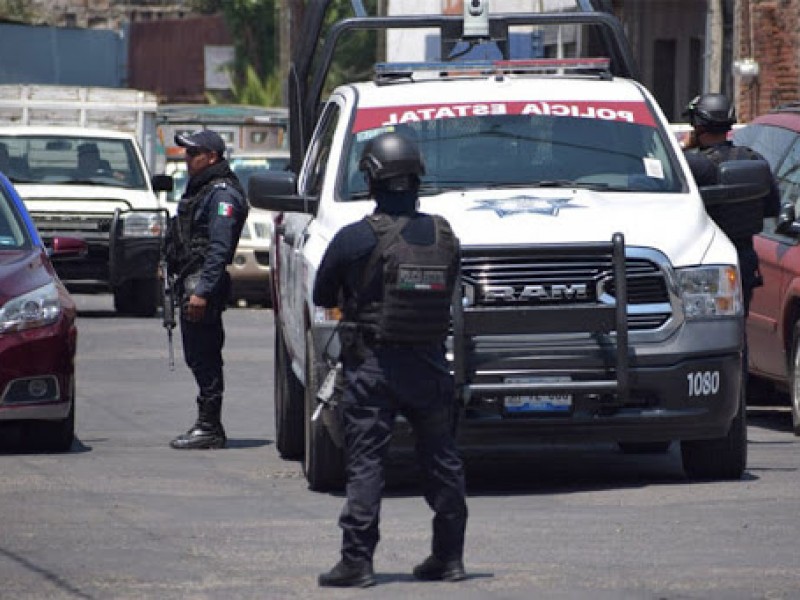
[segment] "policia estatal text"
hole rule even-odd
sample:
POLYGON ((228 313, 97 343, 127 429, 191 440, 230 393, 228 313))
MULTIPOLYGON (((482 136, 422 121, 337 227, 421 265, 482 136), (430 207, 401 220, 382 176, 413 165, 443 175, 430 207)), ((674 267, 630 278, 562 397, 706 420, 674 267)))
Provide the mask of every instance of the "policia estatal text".
POLYGON ((412 571, 418 579, 456 581, 464 578, 463 553, 467 513, 463 465, 454 442, 455 406, 453 382, 445 357, 444 342, 448 332, 452 295, 458 270, 460 244, 444 218, 416 212, 419 176, 425 172, 415 142, 390 131, 367 142, 358 167, 365 172, 377 207, 373 214, 339 231, 331 242, 318 270, 312 298, 318 306, 342 308, 344 316, 340 331, 344 380, 343 397, 337 406, 343 427, 347 483, 347 500, 338 522, 344 534, 340 561, 332 570, 319 576, 320 586, 365 586, 374 585, 373 556, 379 537, 379 516, 384 479, 384 464, 397 412, 403 413, 415 432, 417 457, 425 475, 424 496, 434 513, 431 555, 412 571))
POLYGON ((189 135, 176 135, 175 143, 185 148, 189 178, 186 190, 179 203, 176 216, 170 222, 164 246, 164 256, 169 272, 175 276, 176 296, 179 300, 180 323, 185 360, 193 374, 199 389, 197 397, 198 416, 194 425, 185 433, 172 440, 170 444, 175 449, 223 448, 227 438, 220 418, 224 390, 222 350, 224 341, 222 314, 227 304, 230 291, 230 277, 225 269, 232 259, 249 210, 245 194, 237 178, 224 158, 225 144, 218 134, 208 129, 189 135))

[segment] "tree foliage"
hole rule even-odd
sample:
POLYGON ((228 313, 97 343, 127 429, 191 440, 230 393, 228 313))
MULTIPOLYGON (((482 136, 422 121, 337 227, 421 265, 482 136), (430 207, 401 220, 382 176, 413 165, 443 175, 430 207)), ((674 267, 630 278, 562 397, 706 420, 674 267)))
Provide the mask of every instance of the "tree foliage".
POLYGON ((31 4, 29 0, 0 0, 0 19, 12 21, 17 21, 21 23, 30 23, 35 21, 40 17, 31 4))
MULTIPOLYGON (((290 14, 292 40, 302 39, 304 33, 302 28, 306 7, 321 0, 190 0, 189 4, 193 10, 203 14, 223 13, 235 42, 235 62, 232 77, 234 85, 231 95, 236 102, 264 104, 263 99, 271 99, 267 103, 272 105, 281 103, 282 68, 287 65, 278 65, 278 40, 277 5, 281 6, 281 19, 290 14)), ((349 34, 338 47, 325 89, 330 89, 339 83, 370 77, 375 60, 378 36, 373 32, 362 31, 349 34)), ((331 26, 338 20, 354 16, 351 0, 333 0, 327 13, 322 35, 324 37, 331 26)), ((369 14, 376 14, 378 0, 362 0, 369 14)), ((219 95, 209 96, 212 101, 223 101, 219 95)))
POLYGON ((234 68, 235 79, 243 81, 247 79, 249 67, 253 69, 260 79, 273 74, 277 67, 276 0, 191 0, 190 5, 195 11, 206 14, 222 13, 233 38, 236 58, 234 68))

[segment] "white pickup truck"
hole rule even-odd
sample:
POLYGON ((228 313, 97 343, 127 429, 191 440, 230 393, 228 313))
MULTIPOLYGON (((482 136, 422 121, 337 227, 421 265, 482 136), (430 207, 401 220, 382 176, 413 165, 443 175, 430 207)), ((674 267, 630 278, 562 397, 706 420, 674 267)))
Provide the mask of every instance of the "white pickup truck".
MULTIPOLYGON (((251 204, 280 212, 272 247, 275 322, 276 446, 285 457, 304 456, 305 473, 313 490, 342 485, 342 457, 324 420, 311 420, 323 365, 321 354, 336 326, 337 313, 313 305, 312 290, 319 261, 337 230, 374 210, 357 162, 367 141, 384 131, 397 131, 417 139, 426 168, 420 188, 420 210, 446 216, 462 243, 461 291, 453 306, 452 333, 448 343, 461 411, 459 442, 464 450, 519 448, 544 440, 614 441, 625 451, 663 452, 678 439, 687 475, 702 478, 740 478, 746 466, 746 436, 742 378, 743 314, 736 250, 707 212, 680 149, 652 95, 635 80, 618 21, 608 14, 491 15, 489 29, 505 40, 510 26, 556 27, 559 22, 600 30, 610 44, 603 58, 501 60, 378 65, 374 81, 344 84, 331 92, 306 144, 297 172, 274 173, 250 179, 251 204)), ((716 203, 765 193, 765 187, 718 187, 703 194, 716 203)), ((367 18, 350 19, 327 35, 328 45, 344 32, 373 26, 367 18)), ((313 84, 308 98, 291 107, 300 124, 316 106, 313 84)), ((435 26, 437 18, 405 18, 391 24, 398 27, 435 26)), ((445 39, 456 17, 440 17, 445 39)), ((322 63, 333 54, 326 45, 322 63)))
POLYGON ((2 85, 0 89, 0 170, 11 179, 31 214, 41 235, 46 241, 62 234, 82 239, 88 243, 88 252, 84 258, 52 261, 60 277, 72 291, 113 292, 115 310, 142 316, 154 315, 160 302, 157 274, 161 234, 166 212, 155 192, 171 188, 170 178, 151 177, 148 165, 155 163, 155 96, 140 91, 62 86, 2 85))

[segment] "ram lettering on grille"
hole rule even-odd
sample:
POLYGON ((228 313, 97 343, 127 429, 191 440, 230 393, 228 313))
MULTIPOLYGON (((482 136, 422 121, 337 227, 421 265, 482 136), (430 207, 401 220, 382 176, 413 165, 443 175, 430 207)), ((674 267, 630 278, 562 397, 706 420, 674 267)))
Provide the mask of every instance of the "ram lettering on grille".
POLYGON ((497 301, 506 302, 578 300, 586 300, 590 298, 587 284, 557 284, 555 285, 526 285, 520 288, 512 286, 484 286, 481 290, 482 301, 491 302, 497 301))

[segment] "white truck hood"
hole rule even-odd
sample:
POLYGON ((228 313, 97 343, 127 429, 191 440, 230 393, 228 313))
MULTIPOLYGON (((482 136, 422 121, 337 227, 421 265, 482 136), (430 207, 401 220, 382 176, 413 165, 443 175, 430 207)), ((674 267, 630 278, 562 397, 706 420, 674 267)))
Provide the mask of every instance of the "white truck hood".
POLYGON ((70 207, 77 211, 104 212, 113 212, 116 208, 155 209, 160 208, 160 203, 151 191, 130 189, 111 186, 89 185, 56 185, 26 184, 20 183, 15 186, 18 192, 30 210, 36 212, 62 212, 70 207))
MULTIPOLYGON (((610 241, 614 233, 621 232, 625 237, 625 245, 660 249, 674 266, 701 264, 708 261, 737 262, 733 247, 710 258, 707 254, 712 241, 719 231, 711 219, 707 216, 699 198, 691 194, 637 193, 613 193, 576 189, 505 189, 451 192, 435 196, 425 196, 420 199, 420 210, 446 217, 464 246, 513 245, 517 244, 610 241)), ((374 208, 374 202, 338 203, 335 216, 327 213, 320 224, 331 237, 342 226, 359 218, 374 208)))
POLYGON ((624 234, 626 245, 657 248, 664 252, 674 265, 700 264, 715 233, 715 227, 698 200, 689 194, 604 193, 585 190, 544 190, 538 189, 460 193, 422 199, 421 210, 441 214, 447 218, 464 246, 503 245, 543 243, 610 241, 615 232, 624 234))

